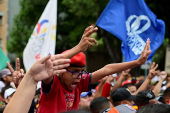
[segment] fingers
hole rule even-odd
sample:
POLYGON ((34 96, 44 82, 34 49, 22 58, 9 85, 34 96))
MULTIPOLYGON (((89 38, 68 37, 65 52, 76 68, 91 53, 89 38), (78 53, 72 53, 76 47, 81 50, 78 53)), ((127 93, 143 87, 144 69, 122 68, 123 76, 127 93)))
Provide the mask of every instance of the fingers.
POLYGON ((153 62, 152 66, 151 64, 151 68, 152 70, 155 66, 155 62, 153 62))
POLYGON ((18 57, 16 60, 16 71, 20 71, 20 61, 18 57))
POLYGON ((85 37, 91 37, 89 36, 98 30, 98 28, 96 26, 95 28, 90 30, 84 35, 82 36, 85 37))
POLYGON ((158 63, 154 68, 155 71, 158 67, 158 63))
POLYGON ((11 63, 7 62, 7 65, 11 73, 15 72, 14 71, 14 70, 10 64, 11 63))
POLYGON ((69 59, 59 59, 61 60, 57 60, 53 61, 53 65, 56 66, 63 64, 70 63, 72 61, 69 59))
POLYGON ((146 42, 146 44, 144 48, 144 50, 148 56, 151 52, 150 47, 150 39, 148 38, 146 42))
POLYGON ((71 65, 67 63, 67 64, 60 65, 56 66, 53 67, 54 70, 61 70, 62 69, 70 66, 71 65))
POLYGON ((24 71, 25 70, 21 69, 20 70, 21 75, 24 75, 24 71))
POLYGON ((53 71, 53 75, 60 74, 64 73, 65 72, 67 71, 64 69, 60 69, 62 70, 57 70, 53 71))
POLYGON ((48 60, 51 58, 51 54, 49 54, 49 55, 38 60, 38 62, 39 62, 43 64, 48 60))
POLYGON ((97 45, 97 41, 93 38, 88 38, 88 41, 91 42, 95 43, 95 45, 97 45))
POLYGON ((90 26, 86 28, 83 34, 83 37, 81 38, 84 38, 84 36, 87 32, 93 28, 93 26, 90 26))
POLYGON ((63 54, 56 54, 58 55, 53 55, 51 58, 52 61, 65 57, 64 56, 63 54))

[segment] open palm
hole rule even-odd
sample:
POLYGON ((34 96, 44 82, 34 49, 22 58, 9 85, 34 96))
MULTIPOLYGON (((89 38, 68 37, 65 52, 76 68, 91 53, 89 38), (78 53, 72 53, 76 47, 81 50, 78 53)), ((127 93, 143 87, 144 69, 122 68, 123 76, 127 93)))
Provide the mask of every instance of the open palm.
POLYGON ((66 71, 65 69, 62 69, 69 66, 70 59, 59 59, 64 56, 60 54, 58 55, 57 56, 58 60, 55 61, 55 64, 57 61, 57 64, 54 68, 53 65, 54 64, 53 61, 49 58, 51 58, 51 55, 49 55, 40 59, 36 61, 29 71, 29 74, 33 76, 35 81, 42 81, 56 74, 62 73, 66 71))

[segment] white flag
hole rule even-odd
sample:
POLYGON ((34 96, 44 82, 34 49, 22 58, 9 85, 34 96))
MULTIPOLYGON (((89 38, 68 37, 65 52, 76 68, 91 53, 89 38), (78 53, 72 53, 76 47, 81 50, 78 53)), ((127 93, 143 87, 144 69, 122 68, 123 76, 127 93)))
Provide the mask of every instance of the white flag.
POLYGON ((50 0, 47 5, 40 18, 36 26, 35 27, 33 32, 30 38, 24 51, 23 58, 23 60, 26 71, 28 71, 34 63, 34 62, 42 57, 47 56, 50 52, 50 54, 54 55, 55 51, 56 34, 56 30, 57 12, 57 0, 50 0))

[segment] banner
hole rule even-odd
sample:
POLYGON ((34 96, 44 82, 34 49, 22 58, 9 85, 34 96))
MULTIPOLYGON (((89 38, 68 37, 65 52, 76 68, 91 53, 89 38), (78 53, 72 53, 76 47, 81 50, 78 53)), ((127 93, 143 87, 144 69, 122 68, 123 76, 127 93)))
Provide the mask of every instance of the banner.
POLYGON ((157 19, 156 15, 149 9, 144 0, 110 0, 110 1, 103 12, 102 13, 98 20, 97 19, 96 25, 102 28, 111 33, 121 40, 122 41, 122 45, 121 49, 123 54, 125 57, 125 61, 130 61, 138 59, 140 55, 143 50, 147 40, 147 38, 150 38, 151 42, 151 51, 152 51, 147 60, 151 60, 157 48, 163 43, 165 32, 165 25, 163 21, 159 19, 157 19))
POLYGON ((7 64, 7 62, 10 62, 9 58, 5 55, 1 48, 0 49, 0 71, 5 68, 6 68, 7 64))
POLYGON ((33 32, 27 44, 25 50, 24 48, 23 60, 26 71, 28 71, 34 63, 34 62, 42 57, 47 56, 49 53, 53 55, 55 54, 55 50, 56 36, 56 31, 57 13, 57 0, 50 0, 47 5, 40 18, 36 26, 35 27, 33 32))

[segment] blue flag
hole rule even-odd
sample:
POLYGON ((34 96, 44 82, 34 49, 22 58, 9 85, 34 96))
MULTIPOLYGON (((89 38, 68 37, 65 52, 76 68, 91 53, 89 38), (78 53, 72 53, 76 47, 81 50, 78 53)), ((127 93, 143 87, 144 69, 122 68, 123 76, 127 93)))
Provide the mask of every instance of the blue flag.
POLYGON ((152 51, 147 60, 151 60, 157 48, 163 43, 165 32, 165 24, 162 20, 158 19, 157 18, 155 14, 149 9, 144 0, 110 0, 110 1, 103 12, 102 13, 98 20, 97 19, 96 25, 102 28, 111 33, 121 40, 122 44, 121 48, 122 52, 125 57, 125 61, 130 61, 138 59, 143 50, 147 40, 147 38, 150 38, 151 42, 151 51, 152 51))

